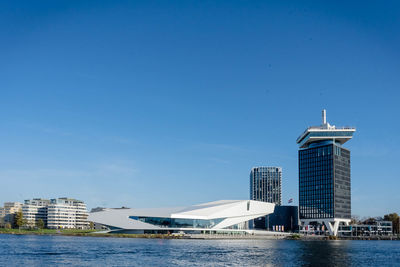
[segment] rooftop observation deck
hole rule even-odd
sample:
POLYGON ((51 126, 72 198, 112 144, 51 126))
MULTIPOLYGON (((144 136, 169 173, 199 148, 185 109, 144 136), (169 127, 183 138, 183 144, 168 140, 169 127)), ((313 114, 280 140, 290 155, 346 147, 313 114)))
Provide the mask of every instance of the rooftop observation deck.
POLYGON ((323 110, 323 124, 319 126, 313 126, 309 127, 298 137, 296 141, 300 148, 306 148, 310 143, 327 140, 333 140, 338 143, 343 144, 348 141, 352 138, 353 134, 357 129, 353 127, 342 127, 338 128, 326 122, 326 112, 327 111, 323 110))

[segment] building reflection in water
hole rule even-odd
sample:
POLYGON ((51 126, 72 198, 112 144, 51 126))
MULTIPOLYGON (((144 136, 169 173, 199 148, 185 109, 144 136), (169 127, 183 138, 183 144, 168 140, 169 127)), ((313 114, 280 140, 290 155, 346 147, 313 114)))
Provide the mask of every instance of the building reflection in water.
POLYGON ((299 241, 299 249, 301 249, 300 258, 301 256, 300 262, 302 262, 302 265, 309 266, 346 266, 351 265, 351 254, 349 253, 350 247, 349 241, 299 241))

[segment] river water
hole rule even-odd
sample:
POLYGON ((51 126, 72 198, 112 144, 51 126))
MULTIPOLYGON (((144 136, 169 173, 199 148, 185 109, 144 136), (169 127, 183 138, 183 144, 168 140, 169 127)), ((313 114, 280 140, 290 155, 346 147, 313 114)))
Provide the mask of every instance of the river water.
POLYGON ((400 266, 400 241, 308 241, 284 240, 180 240, 121 238, 51 236, 19 235, 12 235, 0 234, 0 266, 157 266, 295 266, 400 266))

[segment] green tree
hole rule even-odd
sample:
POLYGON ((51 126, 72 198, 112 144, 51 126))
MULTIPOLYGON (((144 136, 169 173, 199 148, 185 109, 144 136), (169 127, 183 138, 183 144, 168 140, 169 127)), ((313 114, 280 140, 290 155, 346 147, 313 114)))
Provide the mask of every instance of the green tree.
POLYGON ((36 225, 39 229, 43 229, 45 225, 44 226, 44 221, 41 219, 39 219, 36 224, 36 225))
POLYGON ((399 234, 400 232, 400 228, 399 230, 400 224, 400 219, 398 214, 396 213, 392 213, 390 214, 384 215, 384 220, 390 221, 392 222, 393 232, 395 234, 399 234))
POLYGON ((26 224, 26 220, 23 218, 23 214, 21 210, 19 210, 19 211, 15 213, 14 220, 15 226, 19 228, 22 226, 24 226, 26 224))

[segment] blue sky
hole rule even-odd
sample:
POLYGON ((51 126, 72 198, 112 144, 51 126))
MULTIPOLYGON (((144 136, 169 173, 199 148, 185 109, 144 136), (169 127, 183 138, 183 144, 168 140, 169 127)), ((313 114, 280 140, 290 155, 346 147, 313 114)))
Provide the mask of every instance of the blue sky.
POLYGON ((0 6, 0 201, 19 201, 35 197, 49 198, 67 196, 85 200, 89 207, 104 206, 154 207, 192 204, 221 199, 247 199, 249 195, 249 171, 254 166, 283 166, 283 201, 293 198, 298 202, 297 138, 307 126, 320 124, 322 108, 327 108, 328 122, 340 126, 348 125, 358 127, 354 139, 345 145, 352 150, 352 213, 361 216, 376 216, 391 212, 400 212, 399 176, 400 54, 400 4, 395 1, 283 1, 52 1, 3 1, 0 6))

